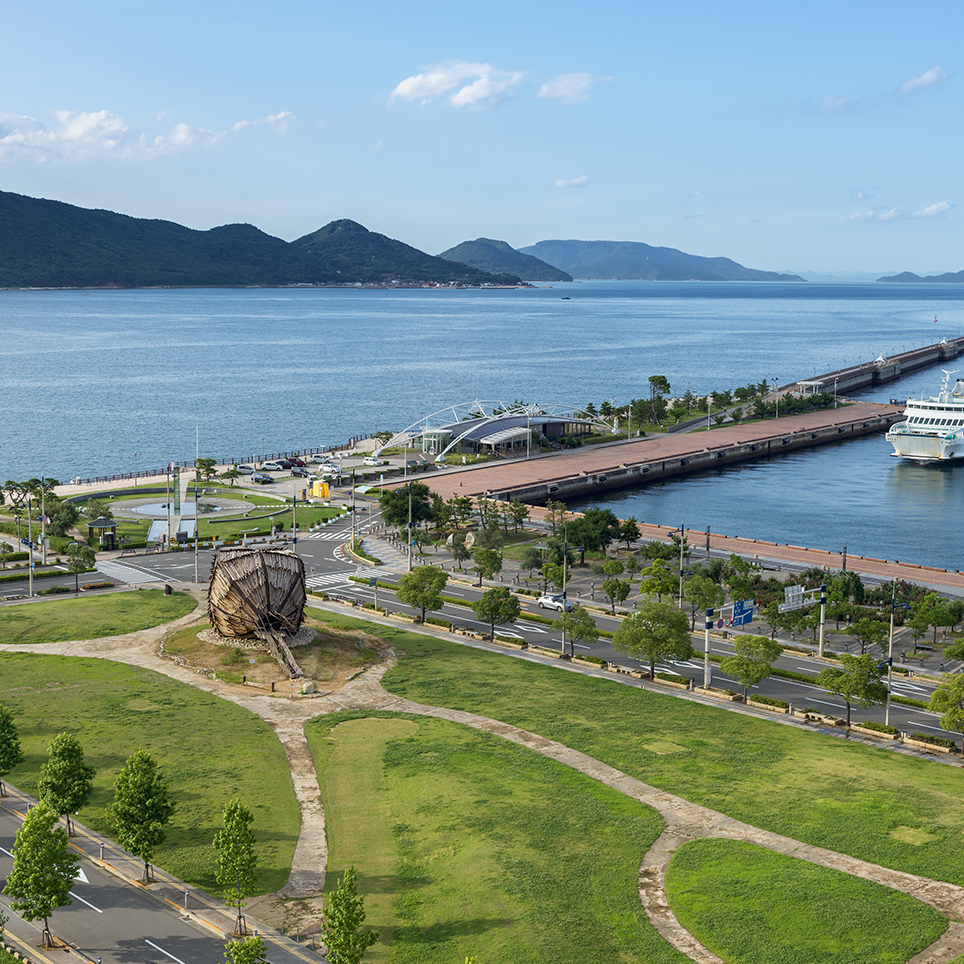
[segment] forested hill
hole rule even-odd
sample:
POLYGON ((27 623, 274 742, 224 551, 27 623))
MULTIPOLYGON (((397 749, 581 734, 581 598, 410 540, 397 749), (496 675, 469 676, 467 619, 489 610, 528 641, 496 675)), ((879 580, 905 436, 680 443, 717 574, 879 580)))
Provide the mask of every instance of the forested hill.
POLYGON ((674 280, 733 281, 804 281, 800 276, 747 268, 730 259, 721 257, 709 258, 688 254, 673 248, 651 246, 641 242, 547 240, 519 249, 522 253, 534 256, 580 279, 674 280))
POLYGON ((911 272, 903 272, 897 275, 880 277, 876 280, 880 282, 933 283, 964 283, 964 270, 957 272, 948 272, 938 275, 920 276, 911 272))
POLYGON ((478 284, 518 280, 497 278, 479 270, 441 260, 342 220, 290 244, 247 224, 230 224, 200 232, 169 221, 140 219, 104 210, 91 210, 56 201, 38 199, 0 191, 0 287, 52 287, 241 286, 398 281, 478 284), (327 243, 310 243, 326 231, 331 235, 327 243), (335 225, 353 225, 349 233, 332 230, 335 225))
POLYGON ((494 273, 505 272, 515 274, 527 281, 569 282, 573 280, 571 275, 543 261, 514 249, 505 241, 480 238, 471 241, 465 241, 441 253, 439 257, 466 264, 479 269, 494 273))
POLYGON ((519 281, 518 275, 495 275, 464 264, 429 255, 407 244, 368 230, 354 221, 343 219, 333 221, 316 231, 295 240, 292 245, 315 256, 338 273, 340 277, 349 276, 352 281, 375 281, 402 277, 406 280, 421 282, 441 281, 474 284, 496 281, 504 283, 514 283, 519 281))

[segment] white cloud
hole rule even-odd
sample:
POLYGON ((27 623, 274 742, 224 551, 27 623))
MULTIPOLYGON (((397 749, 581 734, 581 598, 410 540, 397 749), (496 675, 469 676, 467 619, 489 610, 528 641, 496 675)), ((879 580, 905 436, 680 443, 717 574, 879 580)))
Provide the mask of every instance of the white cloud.
POLYGON ((590 182, 590 178, 584 175, 575 178, 565 179, 557 179, 553 184, 553 188, 579 188, 587 186, 590 182))
POLYGON ((940 67, 935 67, 920 75, 909 79, 903 82, 900 88, 902 93, 909 93, 929 87, 945 79, 947 76, 940 67))
POLYGON ((918 218, 929 218, 937 216, 950 210, 951 206, 948 201, 941 201, 930 205, 917 212, 915 216, 918 218))
POLYGON ((595 82, 613 80, 609 77, 598 78, 588 73, 582 72, 564 74, 556 77, 543 84, 536 95, 541 98, 548 98, 559 99, 569 103, 574 103, 588 100, 591 86, 595 82))
POLYGON ((825 97, 819 109, 819 113, 824 113, 843 109, 851 100, 850 95, 839 97, 825 97))
POLYGON ((853 212, 847 219, 853 221, 888 221, 903 220, 926 219, 940 216, 950 210, 954 206, 945 200, 935 203, 915 212, 901 211, 897 208, 860 210, 853 212))
POLYGON ((689 194, 688 196, 694 198, 702 196, 703 193, 701 189, 697 189, 689 194))
POLYGON ((463 61, 450 61, 426 68, 420 73, 409 77, 399 83, 390 94, 389 103, 399 100, 416 101, 425 104, 444 95, 448 95, 448 103, 455 107, 487 108, 499 106, 523 80, 523 72, 498 70, 489 64, 470 63, 463 61))
MULTIPOLYGON (((268 125, 284 134, 294 114, 284 112, 253 120, 238 121, 228 132, 197 128, 182 122, 173 125, 168 131, 152 135, 141 131, 132 131, 120 116, 106 110, 93 112, 58 110, 53 112, 58 123, 47 125, 35 118, 21 115, 0 114, 0 161, 36 161, 62 160, 73 162, 107 158, 148 160, 162 156, 171 156, 195 147, 209 147, 228 135, 254 125, 268 125)), ((166 111, 152 116, 159 120, 166 111)))
POLYGON ((850 200, 866 200, 873 199, 874 195, 864 190, 852 190, 850 193, 850 200))

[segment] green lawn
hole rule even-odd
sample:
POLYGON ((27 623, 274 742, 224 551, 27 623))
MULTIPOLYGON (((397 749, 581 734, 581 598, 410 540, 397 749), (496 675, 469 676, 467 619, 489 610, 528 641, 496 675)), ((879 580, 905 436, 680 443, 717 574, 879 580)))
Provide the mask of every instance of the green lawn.
POLYGON ((312 721, 306 728, 324 794, 330 846, 329 887, 350 863, 357 867, 370 925, 380 930, 380 940, 364 957, 370 964, 452 964, 475 954, 483 964, 614 964, 683 964, 686 959, 668 946, 650 925, 637 897, 637 872, 642 855, 662 831, 662 820, 652 811, 570 769, 499 738, 442 720, 381 713, 341 714, 312 721))
POLYGON ((388 690, 416 701, 471 711, 509 722, 587 753, 650 784, 754 825, 894 868, 964 885, 964 850, 957 845, 964 831, 964 797, 959 769, 642 690, 619 683, 474 650, 402 630, 366 627, 403 653, 382 683, 388 690))
MULTIPOLYGON (((115 636, 163 624, 193 611, 198 603, 185 593, 174 593, 166 597, 162 589, 147 589, 93 596, 86 596, 5 607, 0 612, 0 643, 31 644, 90 639, 106 636, 115 636)), ((80 583, 92 581, 91 574, 81 574, 80 583)))
POLYGON ((730 964, 878 964, 902 964, 936 940, 947 929, 948 920, 935 910, 904 893, 852 876, 736 840, 702 839, 684 845, 673 858, 665 878, 669 903, 681 924, 711 950, 730 964))
POLYGON ((74 732, 83 745, 87 762, 98 769, 91 803, 80 812, 80 821, 111 836, 104 812, 113 795, 114 779, 128 756, 140 748, 148 750, 158 762, 177 805, 165 844, 158 851, 155 863, 188 882, 217 894, 212 839, 221 824, 221 810, 231 799, 239 798, 253 811, 263 874, 258 892, 273 892, 286 882, 301 822, 284 750, 268 724, 242 708, 167 677, 107 660, 0 653, 0 701, 14 716, 26 758, 6 779, 26 792, 35 795, 39 770, 51 738, 64 731, 74 732))

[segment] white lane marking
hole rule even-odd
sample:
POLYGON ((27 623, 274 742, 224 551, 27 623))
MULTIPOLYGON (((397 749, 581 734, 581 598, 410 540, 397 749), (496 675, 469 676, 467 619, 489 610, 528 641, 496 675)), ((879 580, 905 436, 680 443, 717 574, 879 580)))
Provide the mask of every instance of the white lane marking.
POLYGON ((573 644, 575 648, 578 648, 586 650, 590 650, 591 648, 590 646, 576 643, 577 644, 573 644))
POLYGON ((148 939, 145 938, 145 942, 152 947, 159 951, 178 964, 186 964, 184 962, 148 939))
POLYGON ((71 897, 79 901, 94 910, 98 913, 103 913, 103 911, 88 901, 78 895, 72 891, 68 892, 71 897))
POLYGON ((84 872, 79 866, 74 879, 83 883, 90 883, 84 872))
POLYGON ((936 727, 916 720, 908 720, 908 723, 911 724, 936 731, 937 732, 946 733, 949 732, 940 727, 936 727))
POLYGON ((7 850, 4 848, 0 847, 0 851, 5 854, 11 857, 12 859, 13 855, 12 852, 7 850))

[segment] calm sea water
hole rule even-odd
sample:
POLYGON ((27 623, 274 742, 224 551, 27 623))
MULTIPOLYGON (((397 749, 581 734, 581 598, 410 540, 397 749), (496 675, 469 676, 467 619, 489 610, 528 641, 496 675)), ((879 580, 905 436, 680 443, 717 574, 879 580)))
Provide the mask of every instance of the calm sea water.
MULTIPOLYGON (((964 333, 964 286, 591 282, 533 290, 475 291, 244 290, 0 292, 0 470, 5 478, 109 474, 139 469, 194 457, 197 430, 202 456, 252 457, 288 449, 335 443, 380 429, 400 430, 423 415, 471 399, 582 404, 646 396, 648 375, 666 374, 675 391, 702 393, 764 379, 784 382, 964 333)), ((882 439, 868 439, 692 478, 609 500, 619 514, 675 524, 685 512, 687 525, 831 548, 847 543, 852 552, 959 567, 955 525, 964 491, 964 472, 899 465, 882 439)), ((940 372, 929 371, 884 388, 877 398, 936 391, 940 372)))

